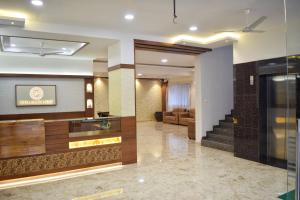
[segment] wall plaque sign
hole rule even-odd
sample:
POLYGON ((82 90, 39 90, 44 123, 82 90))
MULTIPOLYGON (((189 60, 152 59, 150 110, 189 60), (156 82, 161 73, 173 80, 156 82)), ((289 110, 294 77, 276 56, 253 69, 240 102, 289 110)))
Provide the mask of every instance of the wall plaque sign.
POLYGON ((54 85, 16 85, 15 87, 16 101, 16 106, 20 107, 27 106, 55 106, 56 104, 56 86, 54 85))

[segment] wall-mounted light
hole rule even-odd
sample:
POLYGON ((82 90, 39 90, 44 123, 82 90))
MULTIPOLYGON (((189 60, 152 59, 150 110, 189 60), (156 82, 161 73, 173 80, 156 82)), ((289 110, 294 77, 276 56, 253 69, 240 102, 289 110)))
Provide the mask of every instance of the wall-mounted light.
POLYGON ((93 85, 91 83, 87 83, 86 86, 86 92, 88 93, 92 93, 93 91, 93 85))
POLYGON ((93 100, 91 99, 87 99, 87 109, 92 109, 93 107, 93 100))

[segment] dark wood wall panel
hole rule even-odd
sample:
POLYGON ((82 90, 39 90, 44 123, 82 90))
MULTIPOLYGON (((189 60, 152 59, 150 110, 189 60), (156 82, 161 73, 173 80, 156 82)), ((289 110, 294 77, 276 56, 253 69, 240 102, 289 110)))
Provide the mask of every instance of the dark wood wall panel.
POLYGON ((135 49, 151 51, 162 52, 175 53, 180 54, 193 55, 197 55, 207 52, 212 50, 208 48, 206 48, 198 47, 185 45, 175 44, 159 42, 152 41, 140 40, 135 39, 134 41, 135 49))
POLYGON ((166 111, 167 107, 167 92, 168 82, 162 82, 161 86, 162 96, 162 110, 163 112, 166 111))
POLYGON ((94 96, 94 78, 86 78, 84 79, 85 85, 85 113, 85 117, 94 117, 94 109, 95 105, 94 96), (87 105, 87 100, 90 99, 91 99, 93 104, 92 108, 88 108, 87 105), (91 84, 92 86, 92 92, 88 92, 87 89, 87 84, 91 84))
POLYGON ((122 162, 123 164, 127 164, 136 163, 137 161, 137 150, 136 131, 136 117, 134 116, 132 117, 122 117, 121 120, 122 141, 122 162))
POLYGON ((235 156, 255 161, 259 161, 259 105, 258 76, 256 68, 256 62, 250 62, 248 63, 239 64, 234 66, 235 73, 234 92, 235 95, 234 100, 234 109, 233 114, 235 119, 234 130, 234 152, 235 156), (254 84, 252 86, 250 83, 250 76, 253 76, 254 80, 254 84))

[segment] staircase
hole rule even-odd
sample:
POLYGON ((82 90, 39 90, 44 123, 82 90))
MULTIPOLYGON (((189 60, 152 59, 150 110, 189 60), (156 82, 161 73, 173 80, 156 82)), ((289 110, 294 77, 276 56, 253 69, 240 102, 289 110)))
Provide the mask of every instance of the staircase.
POLYGON ((234 136, 233 125, 233 118, 231 114, 225 116, 225 120, 221 120, 219 121, 219 125, 217 125, 213 127, 213 131, 209 131, 207 132, 207 136, 202 138, 201 145, 203 146, 217 149, 230 152, 233 152, 233 140, 234 136))

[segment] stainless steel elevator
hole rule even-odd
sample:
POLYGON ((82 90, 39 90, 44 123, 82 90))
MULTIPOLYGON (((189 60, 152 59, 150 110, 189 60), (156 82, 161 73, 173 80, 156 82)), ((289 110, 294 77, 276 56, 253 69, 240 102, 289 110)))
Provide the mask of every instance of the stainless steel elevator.
POLYGON ((292 165, 286 161, 291 161, 291 158, 295 158, 295 151, 287 151, 287 148, 295 149, 296 141, 296 130, 297 125, 296 118, 296 75, 267 75, 265 76, 261 76, 260 81, 260 94, 261 116, 261 142, 260 147, 261 161, 267 164, 283 168, 292 167, 292 165), (289 89, 287 92, 287 84, 289 84, 289 89))

